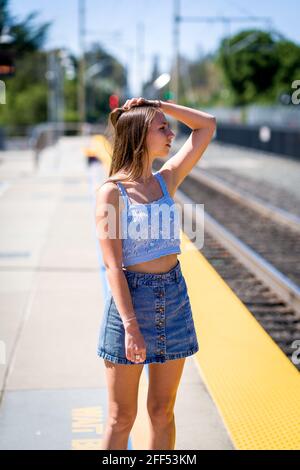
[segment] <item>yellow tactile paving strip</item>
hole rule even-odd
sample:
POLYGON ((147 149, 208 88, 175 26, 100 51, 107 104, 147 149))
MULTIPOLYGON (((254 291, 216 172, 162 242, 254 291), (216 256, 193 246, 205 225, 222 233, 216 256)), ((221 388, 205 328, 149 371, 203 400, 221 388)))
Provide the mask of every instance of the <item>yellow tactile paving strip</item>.
POLYGON ((181 262, 183 272, 187 282, 200 349, 194 357, 199 367, 199 371, 221 415, 234 444, 237 449, 300 449, 300 377, 296 368, 259 324, 249 311, 203 256, 196 250, 185 250, 190 244, 189 239, 183 234, 181 262))
MULTIPOLYGON (((256 320, 250 312, 197 249, 190 249, 192 245, 189 239, 182 233, 182 253, 179 257, 188 288, 200 350, 193 357, 200 373, 217 407, 236 449, 256 449, 261 450, 300 449, 300 377, 298 371, 256 320)), ((144 406, 142 410, 143 416, 139 416, 131 437, 134 448, 140 448, 147 432, 146 418, 147 414, 144 406), (145 424, 141 434, 141 423, 145 424)), ((145 405, 146 388, 145 378, 143 372, 139 400, 145 405)), ((108 162, 109 147, 106 142, 104 150, 107 157, 102 162, 107 166, 108 162)), ((102 153, 99 144, 98 151, 101 159, 102 153)), ((199 426, 201 426, 201 416, 199 416, 199 426)))
POLYGON ((112 149, 110 144, 106 137, 102 135, 96 135, 92 137, 90 146, 89 147, 85 149, 87 157, 89 155, 96 156, 104 163, 108 171, 110 165, 112 149))

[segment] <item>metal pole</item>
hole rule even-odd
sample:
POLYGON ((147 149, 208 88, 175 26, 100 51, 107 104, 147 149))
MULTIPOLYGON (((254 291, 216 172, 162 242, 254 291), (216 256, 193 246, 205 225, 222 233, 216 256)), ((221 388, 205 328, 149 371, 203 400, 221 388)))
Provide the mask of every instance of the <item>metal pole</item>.
POLYGON ((64 99, 64 74, 63 55, 63 51, 59 49, 58 54, 57 62, 58 64, 58 119, 59 131, 58 135, 63 137, 64 133, 64 104, 65 106, 64 99))
POLYGON ((48 91, 48 122, 54 122, 55 120, 55 52, 52 50, 48 52, 47 57, 47 62, 48 66, 47 69, 48 91))
POLYGON ((179 30, 180 0, 174 0, 174 15, 173 20, 174 18, 173 29, 173 48, 174 52, 173 75, 172 85, 174 97, 174 101, 177 102, 179 101, 179 63, 179 30))
POLYGON ((133 47, 127 47, 127 63, 126 67, 127 71, 126 76, 126 88, 125 95, 126 99, 130 97, 134 92, 130 83, 131 72, 132 70, 130 64, 132 64, 134 61, 134 56, 135 56, 133 47))
POLYGON ((86 120, 86 104, 85 81, 85 44, 84 40, 85 36, 85 0, 78 0, 78 11, 79 19, 78 17, 79 37, 79 43, 80 55, 79 64, 78 97, 78 105, 79 115, 81 127, 81 134, 85 133, 84 132, 84 124, 86 120))
POLYGON ((144 32, 145 28, 143 22, 139 22, 137 26, 137 82, 138 83, 137 88, 138 91, 137 96, 142 96, 143 92, 144 76, 144 38, 145 34, 144 32))
MULTIPOLYGON (((174 6, 173 29, 173 47, 174 53, 173 70, 173 74, 171 83, 171 87, 174 97, 174 102, 179 104, 179 72, 180 74, 179 65, 179 37, 180 31, 179 27, 180 15, 180 0, 174 0, 174 6)), ((179 121, 175 120, 173 128, 176 135, 178 131, 178 122, 179 121)))

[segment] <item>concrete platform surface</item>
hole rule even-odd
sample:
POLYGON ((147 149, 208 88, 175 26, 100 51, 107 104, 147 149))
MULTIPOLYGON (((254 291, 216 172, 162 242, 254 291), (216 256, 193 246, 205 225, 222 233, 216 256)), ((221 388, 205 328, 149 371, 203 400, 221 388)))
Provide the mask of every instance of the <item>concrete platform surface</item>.
MULTIPOLYGON (((0 338, 2 349, 0 368, 1 397, 0 410, 0 449, 65 449, 100 448, 107 412, 107 395, 103 360, 95 355, 105 293, 94 224, 93 189, 93 177, 84 157, 83 149, 88 143, 88 137, 64 137, 53 147, 46 149, 41 155, 39 170, 35 170, 30 152, 1 152, 0 175, 2 181, 0 195, 1 236, 0 241, 0 338)), ((175 411, 177 428, 176 449, 233 449, 232 445, 224 424, 201 378, 192 356, 187 359, 177 398, 175 411)))

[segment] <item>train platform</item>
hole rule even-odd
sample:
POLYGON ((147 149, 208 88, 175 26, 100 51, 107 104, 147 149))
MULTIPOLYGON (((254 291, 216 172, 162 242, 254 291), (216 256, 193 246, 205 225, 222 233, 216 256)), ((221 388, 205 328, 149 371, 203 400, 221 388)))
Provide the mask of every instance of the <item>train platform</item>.
MULTIPOLYGON (((299 417, 300 389, 299 374, 295 366, 294 357, 292 363, 248 308, 221 277, 213 266, 217 260, 212 259, 213 265, 205 259, 200 250, 191 244, 184 233, 182 233, 183 253, 180 258, 189 289, 197 333, 202 348, 194 357, 199 372, 223 419, 235 448, 240 449, 299 449, 299 417), (295 411, 298 416, 295 420, 295 411)), ((111 148, 104 135, 92 138, 92 147, 95 154, 108 170, 110 162, 111 148)), ((174 199, 182 205, 189 200, 179 188, 174 199)), ((286 217, 282 211, 281 217, 286 217)))
MULTIPOLYGON (((2 223, 0 256, 1 348, 0 374, 1 388, 0 417, 0 449, 100 449, 107 412, 107 396, 103 361, 95 354, 105 294, 105 275, 94 227, 94 188, 107 173, 104 165, 88 166, 84 154, 89 138, 64 137, 53 147, 45 149, 41 155, 39 170, 35 170, 31 152, 2 152, 0 168, 1 186, 0 212, 2 223)), ((178 393, 175 411, 177 428, 176 449, 232 449, 237 448, 226 422, 195 357, 189 357, 186 363, 178 393)), ((145 365, 140 384, 139 412, 128 443, 128 449, 145 449, 147 433, 147 417, 145 412, 147 387, 147 367, 145 365)))
MULTIPOLYGON (((0 206, 2 225, 0 256, 1 348, 0 374, 1 386, 0 419, 0 449, 100 449, 107 412, 107 395, 103 360, 96 355, 99 328, 107 288, 105 272, 95 232, 94 217, 95 189, 106 178, 111 149, 103 135, 94 138, 100 160, 88 166, 83 152, 90 143, 90 138, 64 137, 54 146, 43 151, 37 172, 28 153, 1 154, 0 176, 2 180, 0 206)), ((299 373, 234 293, 197 249, 193 248, 189 238, 182 232, 182 253, 179 257, 188 286, 200 349, 198 353, 187 359, 177 396, 175 411, 177 432, 175 450, 300 449, 300 390, 299 373)), ((147 364, 140 381, 138 415, 128 442, 128 450, 147 448, 148 418, 146 411, 147 364)))

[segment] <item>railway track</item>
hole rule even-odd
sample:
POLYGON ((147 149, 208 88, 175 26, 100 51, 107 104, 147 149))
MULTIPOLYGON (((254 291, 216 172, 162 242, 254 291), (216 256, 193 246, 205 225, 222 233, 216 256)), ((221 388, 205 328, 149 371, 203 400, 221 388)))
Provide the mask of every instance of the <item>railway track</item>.
MULTIPOLYGON (((191 209, 192 203, 204 204, 204 245, 200 250, 216 270, 294 365, 300 371, 299 353, 297 357, 295 353, 300 344, 300 226, 298 218, 267 203, 232 187, 228 183, 223 185, 221 179, 210 178, 196 167, 183 182, 175 195, 176 202, 187 205, 191 210, 184 210, 184 217, 191 217, 195 222, 195 213, 191 209)), ((158 161, 154 163, 158 170, 163 161, 158 161)))
POLYGON ((215 220, 269 263, 298 287, 300 284, 300 233, 293 225, 289 226, 286 224, 274 219, 270 214, 263 214, 255 208, 251 207, 241 198, 233 198, 224 192, 198 180, 193 175, 189 175, 184 181, 180 188, 188 197, 196 203, 200 203, 204 204, 205 212, 215 219, 215 220))
POLYGON ((278 211, 278 207, 285 212, 298 216, 300 219, 300 206, 298 197, 282 188, 276 187, 269 182, 263 179, 254 180, 254 179, 238 173, 232 169, 225 167, 212 167, 207 165, 205 166, 203 161, 203 166, 207 175, 216 177, 227 183, 232 187, 243 192, 245 192, 249 195, 256 197, 260 200, 275 206, 278 211))

